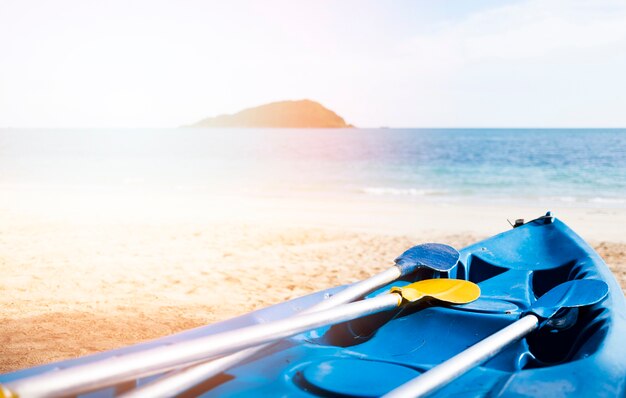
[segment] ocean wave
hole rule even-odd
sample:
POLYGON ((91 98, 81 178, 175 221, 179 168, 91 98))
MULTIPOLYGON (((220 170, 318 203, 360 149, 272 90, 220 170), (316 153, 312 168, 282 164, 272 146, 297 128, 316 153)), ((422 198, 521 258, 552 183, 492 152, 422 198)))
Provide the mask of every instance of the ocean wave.
POLYGON ((382 196, 426 197, 438 197, 445 196, 445 200, 453 200, 462 198, 469 199, 473 198, 478 199, 496 201, 501 201, 520 200, 527 203, 545 202, 556 203, 561 203, 565 205, 598 206, 616 206, 620 207, 626 204, 626 197, 604 197, 574 196, 567 195, 559 196, 522 197, 518 196, 514 198, 512 195, 492 195, 486 194, 480 195, 458 192, 454 193, 446 190, 407 188, 375 187, 361 188, 361 192, 369 195, 382 196))
POLYGON ((405 196, 430 196, 441 195, 446 194, 446 191, 441 190, 427 189, 405 188, 374 187, 370 187, 366 188, 362 188, 362 192, 372 195, 382 195, 405 196))
POLYGON ((553 197, 547 197, 539 198, 539 200, 555 201, 560 202, 566 203, 593 204, 600 204, 613 205, 626 204, 626 198, 606 197, 585 197, 563 196, 555 196, 553 197))
POLYGON ((615 198, 599 197, 595 197, 588 200, 592 203, 605 204, 625 204, 626 202, 626 198, 615 198))

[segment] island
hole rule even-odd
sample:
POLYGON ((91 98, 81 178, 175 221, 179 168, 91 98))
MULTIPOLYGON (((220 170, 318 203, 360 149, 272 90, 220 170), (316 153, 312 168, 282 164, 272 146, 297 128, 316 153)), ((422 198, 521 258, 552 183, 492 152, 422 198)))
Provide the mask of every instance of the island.
POLYGON ((206 128, 300 128, 349 128, 354 126, 347 124, 343 118, 315 101, 304 99, 275 102, 249 108, 233 114, 225 114, 214 117, 209 117, 187 127, 206 128))

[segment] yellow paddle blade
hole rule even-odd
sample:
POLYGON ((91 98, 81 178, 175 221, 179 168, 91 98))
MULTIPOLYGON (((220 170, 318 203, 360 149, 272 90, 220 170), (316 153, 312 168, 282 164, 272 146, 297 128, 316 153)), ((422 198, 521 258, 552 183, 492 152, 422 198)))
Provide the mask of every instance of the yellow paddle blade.
POLYGON ((0 398, 18 398, 18 396, 19 395, 15 394, 6 388, 1 385, 0 386, 0 398))
POLYGON ((466 280, 450 279, 429 279, 416 282, 403 287, 392 287, 391 292, 399 292, 405 300, 413 302, 425 297, 431 297, 438 300, 454 304, 463 304, 471 302, 477 299, 480 295, 480 288, 474 283, 466 280))

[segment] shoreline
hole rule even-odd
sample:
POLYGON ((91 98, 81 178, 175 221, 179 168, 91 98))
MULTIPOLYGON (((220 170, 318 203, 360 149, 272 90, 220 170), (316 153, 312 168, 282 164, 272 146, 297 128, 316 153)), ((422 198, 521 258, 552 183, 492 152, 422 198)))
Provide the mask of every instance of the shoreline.
POLYGON ((205 191, 150 190, 71 187, 39 187, 3 185, 0 200, 0 215, 24 219, 53 220, 75 223, 84 220, 91 222, 194 223, 221 222, 256 223, 289 227, 306 226, 389 234, 434 233, 471 233, 490 236, 505 231, 515 219, 522 218, 528 221, 543 215, 548 211, 564 222, 586 241, 601 241, 626 242, 621 226, 626 223, 626 207, 600 207, 550 201, 530 201, 514 199, 510 201, 485 201, 475 198, 463 202, 459 199, 438 201, 431 199, 357 194, 300 192, 289 193, 229 192, 218 193, 205 191))

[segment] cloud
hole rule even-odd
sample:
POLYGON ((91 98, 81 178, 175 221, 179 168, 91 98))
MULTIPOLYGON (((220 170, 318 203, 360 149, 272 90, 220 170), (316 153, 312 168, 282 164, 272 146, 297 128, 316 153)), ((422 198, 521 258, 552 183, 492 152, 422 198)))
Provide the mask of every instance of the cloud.
POLYGON ((533 0, 488 10, 468 15, 464 20, 440 25, 427 34, 418 35, 398 45, 398 52, 407 57, 414 57, 444 66, 457 65, 478 60, 491 59, 513 60, 549 56, 556 53, 581 52, 619 45, 623 49, 626 42, 626 3, 610 2, 594 2, 591 8, 588 2, 574 1, 543 1, 533 0))

